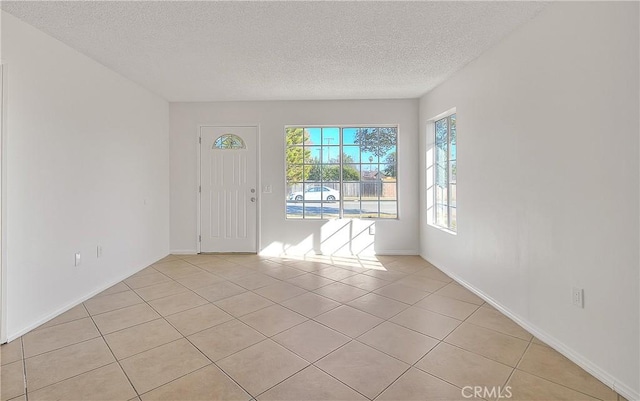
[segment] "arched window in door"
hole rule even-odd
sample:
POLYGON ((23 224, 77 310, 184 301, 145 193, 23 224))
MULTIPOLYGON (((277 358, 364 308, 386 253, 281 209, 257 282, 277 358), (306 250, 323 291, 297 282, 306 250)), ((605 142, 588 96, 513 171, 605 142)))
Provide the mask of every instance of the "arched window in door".
POLYGON ((229 150, 238 149, 246 149, 245 143, 239 136, 232 134, 224 134, 219 137, 215 140, 213 145, 213 149, 229 150))

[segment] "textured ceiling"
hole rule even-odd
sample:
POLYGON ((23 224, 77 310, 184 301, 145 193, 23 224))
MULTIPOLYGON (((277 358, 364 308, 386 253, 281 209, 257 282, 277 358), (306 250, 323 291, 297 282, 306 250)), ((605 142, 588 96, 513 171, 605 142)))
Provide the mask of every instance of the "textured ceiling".
POLYGON ((34 26, 132 80, 172 101, 337 99, 414 98, 430 90, 539 12, 545 4, 533 2, 196 2, 115 2, 111 1, 49 2, 2 1, 2 9, 34 26))

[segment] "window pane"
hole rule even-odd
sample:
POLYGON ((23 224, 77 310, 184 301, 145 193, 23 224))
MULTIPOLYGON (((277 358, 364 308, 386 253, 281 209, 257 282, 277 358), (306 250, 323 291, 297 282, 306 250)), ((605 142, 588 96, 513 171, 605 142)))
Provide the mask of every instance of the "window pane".
POLYGON ((322 149, 322 162, 325 163, 339 163, 340 151, 339 146, 323 146, 322 149))
POLYGON ((445 194, 446 196, 446 193, 444 187, 440 186, 436 186, 435 195, 435 200, 437 205, 445 205, 447 200, 445 194))
POLYGON ((456 217, 457 209, 455 208, 450 208, 451 217, 450 224, 451 224, 449 228, 453 231, 456 231, 457 229, 457 215, 456 217))
POLYGON ((396 177, 395 171, 396 157, 396 145, 388 148, 385 153, 380 156, 380 162, 382 166, 382 171, 385 176, 389 176, 396 177))
POLYGON ((448 127, 447 118, 439 120, 435 123, 435 152, 436 164, 440 166, 446 166, 448 155, 448 140, 447 125, 448 127))
POLYGON ((322 145, 322 141, 321 140, 322 136, 322 132, 321 128, 306 128, 305 130, 306 138, 305 145, 322 145))
POLYGON ((443 205, 437 205, 436 207, 437 213, 436 224, 443 227, 447 227, 448 226, 448 222, 447 207, 443 205))
POLYGON ((347 201, 360 200, 360 186, 361 186, 359 181, 355 182, 343 182, 343 189, 341 195, 345 202, 344 207, 346 210, 347 206, 347 201))
POLYGON ((302 203, 287 202, 286 207, 286 217, 289 218, 303 218, 303 212, 302 203))
POLYGON ((306 151, 309 152, 309 156, 307 160, 304 161, 307 163, 318 163, 322 160, 321 155, 321 149, 323 149, 319 146, 310 146, 305 148, 306 151))
POLYGON ((287 218, 303 218, 303 210, 301 201, 303 196, 304 184, 297 182, 295 183, 289 183, 287 186, 288 193, 287 196, 286 208, 287 218), (300 199, 300 201, 295 201, 296 197, 300 199))
POLYGON ((301 146, 291 145, 293 146, 287 146, 286 151, 286 160, 287 164, 303 164, 304 160, 309 158, 309 154, 308 149, 305 153, 305 149, 301 146))
POLYGON ((322 131, 322 145, 332 145, 337 146, 340 144, 339 139, 340 129, 336 127, 333 127, 329 128, 323 128, 322 131))
POLYGON ((308 169, 308 171, 305 177, 305 181, 308 182, 321 182, 322 178, 322 165, 317 162, 312 163, 314 164, 307 165, 304 167, 308 169))
POLYGON ((361 167, 361 178, 363 181, 367 181, 374 180, 378 178, 378 165, 376 164, 362 164, 361 167))
POLYGON ((322 219, 322 214, 321 216, 322 210, 321 203, 318 201, 303 201, 304 217, 306 219, 322 219))
POLYGON ((360 161, 360 148, 357 146, 344 146, 343 149, 343 163, 359 163, 360 161))
POLYGON ((382 186, 381 197, 382 200, 397 200, 397 182, 393 180, 386 180, 381 183, 382 186))
POLYGON ((343 131, 343 145, 357 145, 356 140, 356 134, 358 130, 357 128, 344 128, 343 131))
POLYGON ((449 205, 454 208, 457 207, 457 203, 456 200, 457 196, 456 191, 457 191, 457 187, 455 184, 451 184, 449 190, 450 190, 449 195, 449 205))
POLYGON ((375 218, 379 217, 379 203, 377 199, 373 200, 367 199, 363 199, 361 203, 362 215, 361 217, 366 218, 375 218))
POLYGON ((336 181, 340 181, 340 166, 337 164, 318 164, 313 167, 313 171, 310 175, 310 180, 313 179, 313 181, 317 182, 336 181))
POLYGON ((457 161, 451 161, 450 164, 450 176, 449 180, 451 183, 455 183, 457 180, 457 161))
POLYGON ((322 200, 332 202, 337 202, 340 198, 340 189, 339 191, 340 186, 339 182, 324 182, 322 188, 320 188, 322 193, 322 200))
POLYGON ((312 182, 314 183, 306 183, 305 186, 304 201, 310 201, 321 202, 323 194, 322 191, 322 187, 321 183, 312 182))
POLYGON ((360 171, 361 165, 357 164, 343 164, 343 171, 342 169, 343 177, 343 181, 345 182, 360 181, 360 171))
POLYGON ((360 218, 361 216, 361 205, 359 200, 353 201, 347 201, 345 198, 344 205, 343 214, 344 218, 360 218))
POLYGON ((378 157, 374 152, 363 149, 362 148, 361 155, 361 162, 364 163, 378 163, 379 158, 378 157))
POLYGON ((380 204, 380 218, 389 218, 393 219, 397 218, 397 201, 381 201, 380 204))
POLYGON ((381 177, 382 179, 393 178, 393 179, 397 178, 397 166, 395 162, 394 160, 394 162, 382 164, 380 166, 381 177))
POLYGON ((381 181, 373 181, 369 180, 367 181, 362 181, 360 191, 362 200, 376 200, 380 197, 381 193, 381 181))
POLYGON ((322 205, 322 218, 327 219, 331 219, 338 218, 339 216, 339 203, 337 202, 323 202, 322 205))
POLYGON ((446 187, 447 185, 447 171, 445 167, 437 165, 435 170, 436 176, 436 185, 439 187, 446 187))
POLYGON ((450 154, 449 156, 450 160, 456 160, 457 158, 457 143, 456 120, 456 116, 454 113, 450 118, 450 136, 449 140, 450 148, 450 154))
POLYGON ((291 127, 286 129, 286 142, 287 146, 296 145, 302 145, 304 141, 308 136, 305 132, 304 128, 298 127, 291 127))

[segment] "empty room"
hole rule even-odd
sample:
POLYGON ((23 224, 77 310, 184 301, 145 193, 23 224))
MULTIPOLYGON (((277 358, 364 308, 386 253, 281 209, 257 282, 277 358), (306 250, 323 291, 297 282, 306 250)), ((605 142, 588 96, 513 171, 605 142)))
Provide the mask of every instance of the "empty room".
POLYGON ((640 401, 640 2, 220 1, 0 1, 0 401, 72 400, 395 401, 415 400, 640 401))

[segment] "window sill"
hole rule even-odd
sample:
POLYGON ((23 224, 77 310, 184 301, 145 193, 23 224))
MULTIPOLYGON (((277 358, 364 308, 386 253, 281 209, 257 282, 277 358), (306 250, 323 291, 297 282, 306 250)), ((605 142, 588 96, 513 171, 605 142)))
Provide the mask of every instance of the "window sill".
POLYGON ((438 230, 449 234, 455 236, 457 236, 457 232, 444 227, 439 226, 431 223, 428 223, 428 226, 438 230))

